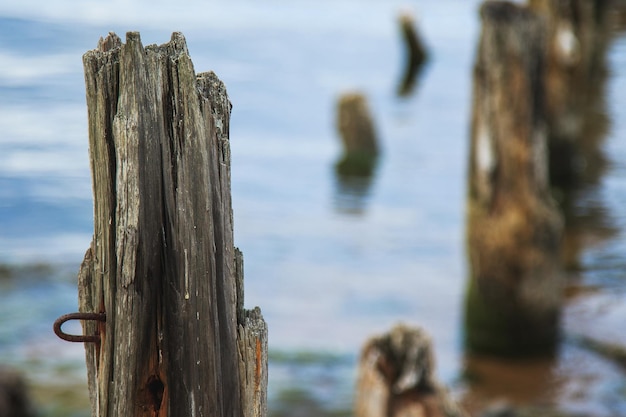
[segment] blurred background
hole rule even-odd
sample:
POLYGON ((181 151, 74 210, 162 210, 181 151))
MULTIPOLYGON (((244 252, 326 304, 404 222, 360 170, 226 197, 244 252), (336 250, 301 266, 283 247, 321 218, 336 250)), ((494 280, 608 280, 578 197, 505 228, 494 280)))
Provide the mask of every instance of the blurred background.
POLYGON ((582 333, 626 347, 626 31, 612 33, 606 58, 608 72, 602 98, 608 123, 601 147, 607 165, 591 186, 578 188, 571 209, 580 245, 568 274, 568 296, 563 312, 564 339, 554 360, 520 363, 471 358, 463 350, 463 306, 468 270, 465 252, 465 207, 472 87, 472 68, 480 27, 477 0, 412 1, 338 0, 331 2, 296 0, 212 2, 190 1, 25 1, 0 3, 0 364, 22 372, 41 416, 89 416, 83 346, 60 341, 52 332, 52 322, 60 315, 77 310, 76 273, 92 234, 92 197, 87 145, 87 117, 81 56, 111 30, 123 38, 127 31, 140 31, 143 45, 168 42, 172 31, 183 31, 197 72, 212 70, 225 82, 233 106, 231 124, 232 178, 235 242, 245 255, 245 307, 260 306, 269 327, 269 416, 351 415, 357 358, 364 341, 399 322, 423 326, 433 337, 439 377, 472 412, 503 399, 517 406, 545 406, 579 415, 609 416, 626 415, 626 381, 623 364, 577 341, 582 333), (382 151, 374 173, 359 183, 345 183, 334 171, 342 149, 336 126, 336 103, 341 93, 357 89, 367 96, 382 151), (398 22, 400 12, 408 10, 416 16, 416 24, 430 54, 411 94, 397 95, 406 59, 398 22))

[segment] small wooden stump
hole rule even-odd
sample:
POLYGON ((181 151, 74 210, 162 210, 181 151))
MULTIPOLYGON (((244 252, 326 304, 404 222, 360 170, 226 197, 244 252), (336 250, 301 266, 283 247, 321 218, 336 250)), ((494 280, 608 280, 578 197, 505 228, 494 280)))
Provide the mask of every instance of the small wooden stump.
POLYGON ((416 28, 415 19, 410 13, 404 12, 399 16, 399 22, 403 40, 406 47, 406 62, 403 76, 397 93, 401 96, 409 95, 414 89, 418 77, 428 57, 428 53, 416 28))
POLYGON ((339 211, 355 214, 361 213, 368 197, 372 179, 378 163, 379 155, 379 147, 374 124, 366 98, 362 93, 356 92, 342 94, 337 105, 337 127, 341 137, 343 146, 343 153, 335 165, 337 181, 337 200, 339 211))
POLYGON ((106 314, 106 322, 84 322, 85 335, 98 335, 100 342, 86 344, 88 379, 93 417, 239 416, 262 417, 266 412, 267 362, 267 329, 259 310, 250 312, 243 309, 243 259, 234 246, 230 184, 229 122, 231 105, 224 84, 212 73, 196 74, 183 35, 175 32, 168 44, 143 47, 138 33, 129 32, 125 44, 113 33, 84 55, 89 127, 89 146, 94 194, 94 237, 79 272, 79 311, 106 314))
POLYGON ((460 417, 466 415, 453 401, 444 387, 436 381, 434 355, 431 339, 423 329, 398 325, 387 334, 370 339, 363 348, 359 362, 358 377, 356 386, 355 417, 460 417))
POLYGON ((364 177, 371 176, 375 168, 379 152, 375 128, 366 98, 361 92, 345 93, 340 97, 337 108, 337 125, 342 141, 344 150, 343 155, 336 165, 338 174, 345 176, 360 176, 364 177))
POLYGON ((482 30, 475 63, 471 138, 467 230, 470 275, 466 304, 466 345, 471 352, 518 356, 550 354, 558 341, 563 282, 559 260, 562 220, 551 198, 548 186, 545 119, 543 101, 544 28, 540 19, 526 8, 509 2, 487 1, 481 6, 482 30))

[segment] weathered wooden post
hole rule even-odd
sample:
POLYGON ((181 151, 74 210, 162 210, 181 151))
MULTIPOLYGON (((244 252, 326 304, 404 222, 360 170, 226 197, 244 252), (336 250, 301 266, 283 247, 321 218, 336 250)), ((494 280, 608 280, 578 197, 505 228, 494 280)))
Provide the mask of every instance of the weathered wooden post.
POLYGON ((355 401, 355 417, 461 417, 465 414, 452 399, 445 387, 438 382, 435 375, 435 361, 431 339, 422 328, 413 328, 403 325, 397 325, 386 334, 370 339, 363 348, 359 362, 355 401))
POLYGON ((102 313, 101 320, 84 321, 84 335, 95 336, 96 342, 86 344, 89 389, 93 416, 105 417, 156 416, 264 416, 266 412, 267 356, 267 329, 259 310, 243 311, 243 263, 241 254, 234 248, 230 184, 229 123, 231 105, 222 82, 212 73, 195 74, 183 34, 173 33, 170 43, 143 47, 138 33, 130 32, 124 44, 114 33, 99 41, 98 47, 84 55, 89 127, 89 144, 94 196, 94 237, 79 271, 79 310, 84 313, 102 313))
POLYGON ((563 281, 558 257, 561 237, 562 220, 550 196, 547 173, 546 136, 543 96, 544 28, 540 19, 526 8, 509 2, 487 1, 481 7, 482 28, 474 71, 467 224, 467 234, 470 275, 466 303, 466 344, 469 351, 502 355, 529 355, 550 353, 557 343, 563 281))

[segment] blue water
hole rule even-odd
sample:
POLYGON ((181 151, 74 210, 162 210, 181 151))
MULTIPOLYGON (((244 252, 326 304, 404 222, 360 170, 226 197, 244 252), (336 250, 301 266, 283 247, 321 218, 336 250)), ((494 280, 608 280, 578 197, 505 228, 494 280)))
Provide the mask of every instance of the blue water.
MULTIPOLYGON (((140 31, 144 45, 167 42, 172 31, 183 31, 197 72, 213 69, 226 84, 233 107, 231 123, 232 187, 236 245, 244 252, 246 307, 260 306, 270 328, 270 350, 282 352, 328 352, 344 359, 333 377, 340 388, 338 404, 349 405, 353 363, 364 340, 400 321, 424 326, 434 337, 438 358, 438 373, 444 382, 455 382, 462 374, 461 321, 466 270, 464 248, 464 207, 473 57, 478 34, 477 1, 414 1, 409 4, 418 16, 419 27, 432 55, 413 96, 398 98, 395 93, 402 74, 403 54, 396 18, 407 2, 341 0, 326 4, 312 1, 238 1, 220 5, 193 1, 180 5, 142 0, 119 4, 119 13, 113 3, 32 0, 0 4, 0 262, 15 265, 50 264, 53 272, 29 273, 39 277, 0 286, 0 359, 19 364, 33 355, 52 368, 56 360, 82 364, 82 351, 55 339, 48 328, 54 317, 76 309, 75 273, 92 236, 92 211, 83 74, 81 56, 109 32, 140 31), (372 183, 359 193, 342 190, 332 169, 342 150, 335 127, 335 104, 340 93, 356 89, 367 95, 384 152, 372 183)), ((623 290, 626 243, 626 94, 626 40, 622 34, 608 52, 612 75, 607 86, 607 103, 612 122, 605 149, 612 163, 596 194, 617 233, 583 253, 583 280, 612 274, 611 288, 623 290)), ((311 378, 307 370, 275 367, 269 382, 275 389, 311 378)), ((333 397, 320 386, 316 385, 320 398, 333 397)))

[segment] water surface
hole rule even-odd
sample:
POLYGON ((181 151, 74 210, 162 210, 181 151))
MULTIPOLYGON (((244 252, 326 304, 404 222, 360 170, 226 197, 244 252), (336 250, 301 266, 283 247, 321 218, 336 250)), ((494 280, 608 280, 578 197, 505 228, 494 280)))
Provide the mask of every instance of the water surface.
MULTIPOLYGON (((396 1, 266 2, 239 1, 221 5, 192 1, 182 6, 164 2, 101 3, 60 1, 53 4, 35 0, 0 5, 0 263, 11 265, 0 282, 0 360, 25 369, 31 379, 45 383, 63 374, 68 386, 85 381, 82 348, 56 340, 49 328, 58 315, 76 310, 75 273, 92 236, 92 208, 83 77, 81 56, 109 32, 140 31, 144 45, 167 42, 173 30, 183 31, 197 72, 213 69, 226 84, 233 107, 231 126, 232 177, 235 241, 244 254, 246 307, 260 306, 270 329, 270 395, 278 413, 281 403, 314 401, 323 410, 349 409, 356 356, 365 339, 401 321, 425 327, 434 336, 440 378, 465 393, 461 380, 466 364, 462 349, 462 313, 466 274, 464 246, 465 175, 468 155, 472 63, 478 32, 477 1, 413 1, 408 6, 418 14, 419 27, 432 55, 413 95, 400 99, 395 93, 402 74, 403 52, 396 18, 408 3, 396 1), (338 181, 333 168, 342 151, 335 127, 335 106, 340 93, 356 89, 367 94, 384 153, 372 182, 347 192, 338 181)), ((597 187, 579 198, 579 208, 596 207, 615 232, 584 246, 577 281, 583 288, 594 287, 592 294, 575 299, 566 310, 565 325, 574 332, 591 328, 617 335, 624 320, 626 243, 626 39, 622 34, 612 43, 608 58, 611 75, 607 84, 607 110, 612 123, 604 148, 611 165, 597 187), (607 316, 596 312, 606 303, 611 306, 607 316)), ((548 394, 518 390, 513 399, 574 404, 580 410, 603 416, 626 408, 623 373, 606 360, 567 342, 557 362, 540 366, 530 381, 546 381, 548 394), (576 385, 585 379, 590 393, 576 404, 576 385)), ((486 384, 465 395, 489 400, 504 394, 486 384)), ((477 367, 493 369, 494 365, 477 363, 477 367)))

